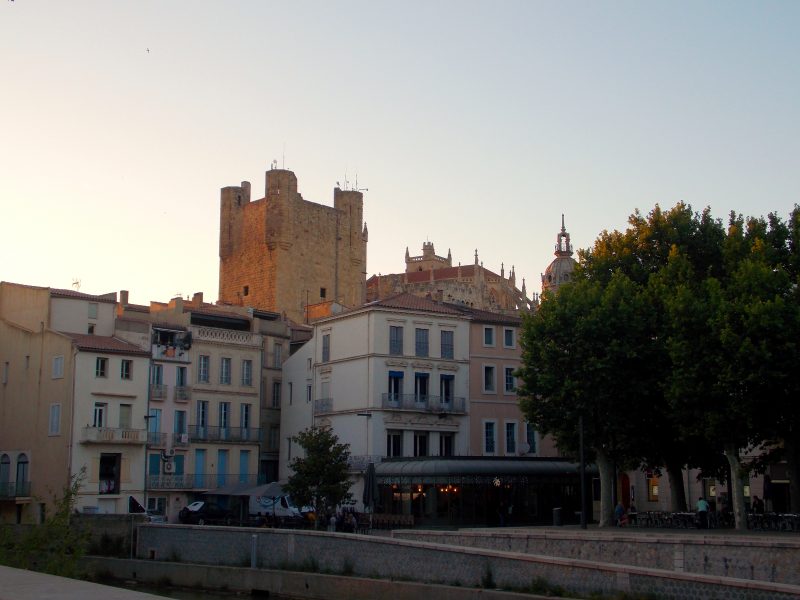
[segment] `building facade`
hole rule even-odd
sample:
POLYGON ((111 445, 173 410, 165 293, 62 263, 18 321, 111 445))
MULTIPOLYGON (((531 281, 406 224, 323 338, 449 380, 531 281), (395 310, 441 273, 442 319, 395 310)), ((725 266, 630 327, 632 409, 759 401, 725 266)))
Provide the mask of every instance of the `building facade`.
POLYGON ((306 201, 298 191, 296 175, 290 171, 274 168, 266 172, 265 197, 250 201, 251 188, 249 182, 221 189, 220 232, 219 303, 253 307, 264 310, 285 313, 293 322, 307 322, 306 306, 330 300, 352 307, 360 306, 365 300, 366 263, 368 234, 363 219, 363 194, 356 190, 334 189, 334 206, 330 207, 306 201))

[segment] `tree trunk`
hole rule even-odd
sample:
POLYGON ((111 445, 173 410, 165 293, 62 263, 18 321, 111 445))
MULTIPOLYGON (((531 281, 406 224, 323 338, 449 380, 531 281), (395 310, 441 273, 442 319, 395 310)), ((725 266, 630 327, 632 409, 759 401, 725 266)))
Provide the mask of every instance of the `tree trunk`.
POLYGON ((725 445, 725 455, 728 461, 731 473, 732 491, 732 505, 735 521, 735 529, 742 531, 747 529, 747 525, 744 495, 744 487, 741 475, 738 447, 735 444, 729 443, 725 445))
POLYGON ((600 478, 600 494, 601 492, 600 504, 599 527, 606 527, 613 526, 614 522, 613 516, 614 508, 612 497, 612 490, 616 484, 614 477, 613 463, 604 451, 600 449, 596 449, 596 462, 598 467, 600 478))
POLYGON ((797 514, 800 513, 800 447, 795 440, 787 440, 784 440, 784 447, 787 463, 787 468, 790 484, 790 512, 797 514))
POLYGON ((666 467, 670 489, 670 510, 673 512, 685 512, 687 509, 687 502, 683 479, 683 475, 682 466, 670 465, 669 463, 666 467))

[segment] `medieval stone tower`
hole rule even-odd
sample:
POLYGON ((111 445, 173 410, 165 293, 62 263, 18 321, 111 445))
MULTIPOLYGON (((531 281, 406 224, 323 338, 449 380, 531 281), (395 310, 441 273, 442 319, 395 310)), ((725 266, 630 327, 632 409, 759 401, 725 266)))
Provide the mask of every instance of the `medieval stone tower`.
POLYGON ((305 322, 306 306, 327 301, 337 302, 346 306, 359 306, 366 301, 366 253, 368 234, 363 219, 363 194, 357 191, 334 188, 334 204, 333 208, 304 200, 297 190, 297 178, 292 171, 272 168, 266 172, 265 198, 250 202, 250 182, 242 182, 241 186, 226 187, 221 189, 219 302, 286 313, 291 320, 305 322))

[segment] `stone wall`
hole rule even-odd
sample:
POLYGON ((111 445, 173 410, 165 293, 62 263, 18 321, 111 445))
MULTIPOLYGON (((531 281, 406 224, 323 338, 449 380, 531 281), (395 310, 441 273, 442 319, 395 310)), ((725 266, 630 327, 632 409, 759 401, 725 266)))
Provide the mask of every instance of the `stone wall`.
POLYGON ((612 563, 709 575, 800 585, 800 539, 788 533, 785 538, 745 536, 659 534, 629 534, 612 532, 592 533, 560 532, 552 530, 534 531, 502 531, 495 529, 490 531, 437 532, 433 531, 396 531, 392 534, 399 539, 433 542, 445 544, 612 563))
POLYGON ((256 567, 341 573, 374 578, 387 578, 470 587, 480 586, 489 580, 503 589, 529 589, 538 578, 577 594, 628 592, 668 597, 676 599, 705 597, 760 599, 800 598, 800 586, 695 574, 682 572, 547 556, 370 536, 304 531, 162 525, 149 524, 140 527, 136 557, 142 559, 165 560, 211 565, 250 566, 251 548, 255 543, 256 567))

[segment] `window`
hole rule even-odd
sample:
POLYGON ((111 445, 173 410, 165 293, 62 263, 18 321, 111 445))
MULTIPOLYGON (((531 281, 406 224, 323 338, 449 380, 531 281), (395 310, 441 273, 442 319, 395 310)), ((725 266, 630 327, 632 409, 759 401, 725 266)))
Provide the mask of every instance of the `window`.
POLYGON ((60 427, 61 405, 60 403, 55 403, 50 405, 49 416, 48 435, 53 436, 60 435, 60 427))
POLYGON ((206 355, 200 355, 198 365, 198 383, 207 383, 210 381, 209 376, 210 361, 210 357, 206 355))
POLYGON ((248 296, 249 294, 249 286, 245 285, 244 287, 243 285, 243 296, 248 296))
POLYGON ((454 386, 454 375, 442 374, 440 377, 440 404, 450 404, 453 402, 454 386))
POLYGON ((220 430, 226 430, 230 425, 230 402, 220 402, 218 407, 219 411, 219 418, 218 422, 219 424, 220 430))
POLYGON ((131 429, 132 425, 132 404, 121 404, 119 408, 119 429, 131 429))
POLYGON ((279 343, 275 343, 273 346, 273 368, 280 369, 282 365, 282 345, 279 343))
POLYGON ((288 386, 288 393, 289 405, 292 405, 293 397, 293 383, 289 381, 288 386))
POLYGON ((197 406, 197 423, 198 427, 203 428, 208 427, 208 417, 209 401, 203 400, 199 400, 197 406))
POLYGON ((151 384, 156 385, 163 385, 163 365, 159 364, 153 364, 151 372, 151 384))
POLYGON ((659 499, 659 478, 652 476, 652 473, 648 473, 647 481, 648 489, 648 502, 657 502, 659 499))
POLYGON ((243 450, 245 449, 239 451, 239 483, 247 483, 248 475, 250 471, 249 467, 250 459, 250 450, 243 450))
POLYGON ((99 378, 100 377, 106 377, 107 375, 108 363, 108 359, 104 357, 96 357, 96 371, 95 376, 99 378))
POLYGON ((310 403, 312 399, 312 386, 311 384, 307 384, 306 389, 306 399, 307 403, 310 403))
POLYGON ((126 380, 132 380, 132 370, 133 360, 123 359, 121 362, 120 375, 121 379, 126 380))
POLYGON ((220 365, 220 384, 226 384, 226 385, 231 383, 231 358, 227 357, 222 357, 220 365))
POLYGON ((441 330, 441 358, 446 359, 454 359, 454 332, 449 330, 441 330))
POLYGON ((101 453, 100 457, 99 472, 99 494, 120 494, 120 481, 121 461, 122 455, 118 453, 114 454, 101 453))
POLYGON ((440 433, 439 438, 439 456, 454 456, 454 433, 440 433))
POLYGON ((326 297, 326 288, 322 287, 320 289, 320 297, 321 299, 325 299, 326 297))
POLYGON ((187 367, 179 366, 176 369, 176 387, 186 387, 188 380, 187 371, 187 367))
POLYGON ((162 410, 160 409, 150 408, 147 421, 148 425, 148 443, 155 445, 160 445, 164 443, 160 434, 161 430, 161 420, 162 410))
POLYGON ((387 451, 386 453, 387 457, 403 457, 403 432, 396 430, 387 430, 387 451))
POLYGON ((429 351, 428 336, 429 330, 422 328, 415 328, 415 355, 419 357, 429 357, 429 351))
POLYGON ((242 360, 242 386, 252 386, 252 360, 242 360))
POLYGON ((429 392, 429 373, 415 373, 415 402, 420 403, 427 403, 429 392))
POLYGON ((528 445, 528 453, 533 454, 537 453, 537 437, 534 425, 532 423, 526 422, 526 442, 528 445))
POLYGON ((504 348, 515 348, 514 335, 514 329, 510 328, 504 328, 504 348))
POLYGON ((506 446, 505 451, 507 455, 515 455, 517 451, 517 422, 505 422, 505 438, 506 446))
POLYGON ((389 353, 391 355, 403 355, 403 326, 390 326, 389 353))
POLYGON ((9 363, 10 362, 6 361, 3 366, 2 377, 2 384, 6 384, 8 383, 9 371, 9 363))
POLYGON ((240 409, 240 426, 243 432, 243 435, 246 435, 245 431, 249 429, 251 425, 251 416, 252 408, 251 404, 241 404, 240 409))
POLYGON ((272 385, 272 408, 280 408, 281 383, 280 381, 274 381, 272 385))
POLYGON ((484 366, 483 389, 483 393, 493 393, 496 391, 495 384, 495 367, 486 365, 484 366))
POLYGON ((400 402, 403 389, 403 377, 404 373, 401 371, 389 371, 388 388, 388 398, 389 402, 400 402))
POLYGON ((279 441, 279 434, 280 430, 278 426, 271 426, 268 433, 268 450, 272 452, 276 452, 280 449, 278 447, 279 441))
POLYGON ((64 370, 64 356, 54 356, 52 362, 52 378, 54 379, 63 378, 64 370))
POLYGON ((428 456, 428 446, 429 434, 426 432, 414 432, 414 457, 423 457, 428 456))
POLYGON ((330 362, 330 334, 324 334, 322 337, 322 362, 330 362))
POLYGON ((101 428, 106 426, 107 404, 103 403, 94 403, 92 426, 96 428, 101 428))
POLYGON ((29 462, 28 458, 26 454, 22 453, 23 454, 18 455, 17 460, 16 481, 18 485, 25 484, 29 482, 29 462))
POLYGON ((492 421, 484 421, 484 454, 495 454, 496 450, 496 423, 492 421))
POLYGON ((495 332, 493 327, 484 327, 484 346, 495 346, 494 337, 495 332))
POLYGON ((187 425, 186 410, 175 410, 174 415, 174 433, 180 434, 187 433, 187 425))
POLYGON ((515 379, 514 375, 515 369, 512 367, 504 367, 505 376, 504 387, 504 391, 508 393, 512 393, 516 391, 515 379))
POLYGON ((95 331, 95 324, 91 323, 87 325, 87 334, 90 335, 94 335, 95 331))
POLYGON ((88 318, 93 319, 97 319, 98 311, 98 304, 96 303, 89 303, 88 306, 88 318))

